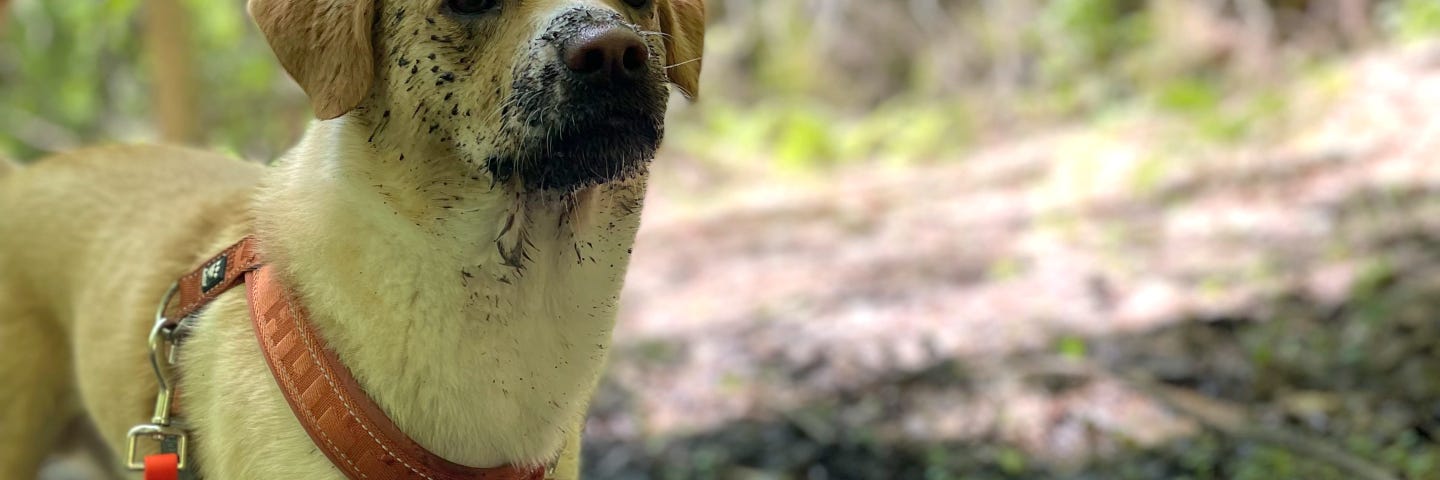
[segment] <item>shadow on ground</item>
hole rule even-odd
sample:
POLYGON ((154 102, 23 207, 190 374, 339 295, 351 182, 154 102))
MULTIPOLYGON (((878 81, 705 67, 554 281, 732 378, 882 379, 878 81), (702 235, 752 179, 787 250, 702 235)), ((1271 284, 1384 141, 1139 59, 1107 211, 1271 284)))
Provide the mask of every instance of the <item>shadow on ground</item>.
MULTIPOLYGON (((1019 352, 998 358, 955 358, 915 371, 895 371, 837 389, 813 392, 801 403, 768 411, 760 401, 739 419, 711 429, 673 435, 611 435, 613 416, 640 416, 633 398, 644 395, 608 381, 595 407, 601 434, 592 433, 586 449, 586 469, 597 478, 854 478, 1287 479, 1434 478, 1440 454, 1440 304, 1440 246, 1428 231, 1381 240, 1390 249, 1410 251, 1408 264, 1393 271, 1377 272, 1356 286, 1349 301, 1333 306, 1289 291, 1257 307, 1253 315, 1194 317, 1148 332, 1114 336, 1065 338, 1051 348, 1019 352)), ((803 372, 788 380, 803 389, 803 372)))

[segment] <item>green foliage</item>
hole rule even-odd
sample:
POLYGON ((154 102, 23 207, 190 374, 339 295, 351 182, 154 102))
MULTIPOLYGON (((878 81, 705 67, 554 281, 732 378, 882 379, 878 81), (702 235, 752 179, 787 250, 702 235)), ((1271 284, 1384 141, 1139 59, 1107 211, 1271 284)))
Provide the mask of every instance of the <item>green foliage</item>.
POLYGON ((26 159, 48 146, 69 147, 100 128, 95 122, 103 110, 137 104, 142 98, 125 89, 123 83, 95 81, 114 71, 134 69, 123 60, 135 56, 137 40, 130 35, 128 19, 137 2, 130 0, 94 4, 82 2, 43 2, 35 0, 21 0, 10 6, 11 21, 0 46, 0 104, 0 132, 0 152, 26 159))
MULTIPOLYGON (((1239 480, 1263 480, 1286 479, 1315 478, 1314 473, 1303 475, 1299 474, 1305 465, 1314 463, 1299 457, 1293 452, 1268 446, 1259 446, 1243 454, 1241 461, 1237 462, 1236 471, 1232 478, 1239 480)), ((1332 475, 1325 478, 1339 478, 1332 475)))
POLYGON ((1056 350, 1059 355, 1065 358, 1075 360, 1082 360, 1087 356, 1088 350, 1088 344, 1086 340, 1080 337, 1074 336, 1066 336, 1059 339, 1057 342, 1056 350))
POLYGON ((1224 79, 1180 78, 1165 83, 1155 88, 1152 101, 1160 111, 1186 119, 1202 139, 1225 143, 1232 143, 1247 139, 1281 117, 1287 109, 1286 97, 1273 90, 1261 89, 1236 95, 1230 92, 1236 88, 1224 79))
POLYGON ((1215 83, 1193 78, 1181 78, 1159 87, 1156 97, 1157 104, 1163 109, 1185 113, 1218 109, 1225 98, 1223 94, 1215 83))
POLYGON ((1136 46, 1143 45, 1150 32, 1148 19, 1139 13, 1140 2, 1120 0, 1057 0, 1048 3, 1042 10, 1035 35, 1039 38, 1046 52, 1042 66, 1049 83, 1062 84, 1078 81, 1083 77, 1097 74, 1097 68, 1102 69, 1112 66, 1120 59, 1132 53, 1136 46))
POLYGON ((672 138, 673 142, 689 152, 711 160, 770 158, 782 169, 797 171, 828 168, 860 162, 879 160, 902 164, 940 160, 956 156, 971 142, 974 130, 966 110, 957 106, 943 105, 923 105, 912 102, 899 102, 878 108, 867 116, 846 115, 823 105, 807 102, 778 102, 770 105, 747 107, 719 104, 708 105, 698 113, 701 128, 677 131, 672 138))
MULTIPOLYGON (((1181 10, 1161 8, 1161 0, 1008 0, 1004 2, 772 2, 735 0, 714 5, 706 58, 705 102, 671 129, 674 146, 702 157, 763 158, 791 170, 821 169, 860 162, 905 163, 957 158, 979 138, 994 138, 1060 122, 1090 119, 1139 103, 1192 123, 1197 139, 1230 143, 1252 138, 1286 109, 1279 96, 1265 93, 1277 84, 1233 75, 1231 61, 1249 45, 1232 46, 1233 51, 1206 51, 1194 59, 1173 50, 1196 43, 1163 25, 1181 10)), ((16 0, 0 43, 0 154, 29 159, 50 150, 106 141, 147 140, 154 136, 148 121, 151 97, 138 0, 59 2, 16 0)), ((291 142, 307 116, 304 98, 283 74, 237 2, 182 1, 189 9, 201 128, 211 145, 259 158, 269 158, 291 142)), ((1382 30, 1401 39, 1440 33, 1440 3, 1432 0, 1382 0, 1377 3, 1382 30)), ((1228 9, 1211 28, 1234 29, 1244 27, 1228 9)), ((1338 30, 1328 24, 1280 26, 1314 33, 1338 30)), ((1293 12, 1306 2, 1273 2, 1268 7, 1293 12)), ((1333 52, 1310 52, 1305 44, 1282 50, 1320 57, 1333 52)))
POLYGON ((775 15, 771 18, 772 26, 766 29, 767 35, 757 44, 755 63, 755 81, 767 92, 767 96, 783 98, 803 97, 817 88, 822 80, 814 73, 821 70, 816 63, 824 60, 809 40, 813 32, 800 4, 796 3, 775 4, 773 8, 775 15))
POLYGON ((1401 0, 1392 4, 1388 5, 1386 19, 1389 27, 1394 33, 1402 38, 1411 39, 1435 35, 1440 32, 1440 3, 1433 0, 1401 0))
POLYGON ((1011 448, 1005 448, 1000 450, 996 457, 996 462, 1002 471, 1008 475, 1018 475, 1024 473, 1027 469, 1027 464, 1025 455, 1017 449, 1011 448))
POLYGON ((214 146, 260 158, 268 158, 289 145, 308 110, 297 88, 292 86, 244 11, 240 2, 219 4, 205 0, 183 0, 196 21, 191 30, 196 42, 196 64, 200 91, 201 121, 209 127, 210 141, 214 146))
MULTIPOLYGON (((145 119, 152 113, 149 61, 142 46, 144 26, 137 0, 97 2, 54 2, 38 0, 18 0, 12 6, 0 46, 0 155, 24 159, 89 144, 119 141, 145 141, 154 139, 153 127, 145 119)), ((211 146, 262 158, 269 158, 293 139, 304 111, 303 99, 279 70, 264 41, 250 24, 242 3, 183 0, 192 21, 187 27, 192 37, 191 48, 199 120, 211 146)))

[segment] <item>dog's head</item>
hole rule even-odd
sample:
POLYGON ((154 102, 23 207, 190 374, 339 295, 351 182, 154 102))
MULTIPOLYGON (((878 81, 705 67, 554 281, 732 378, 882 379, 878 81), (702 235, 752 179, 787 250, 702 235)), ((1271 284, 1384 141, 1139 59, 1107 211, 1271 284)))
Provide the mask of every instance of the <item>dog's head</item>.
POLYGON ((704 25, 704 0, 250 0, 249 9, 284 67, 308 94, 317 117, 330 120, 356 110, 372 123, 377 133, 449 152, 502 183, 516 182, 526 189, 565 190, 629 178, 643 171, 662 139, 668 81, 692 99, 698 92, 704 25))

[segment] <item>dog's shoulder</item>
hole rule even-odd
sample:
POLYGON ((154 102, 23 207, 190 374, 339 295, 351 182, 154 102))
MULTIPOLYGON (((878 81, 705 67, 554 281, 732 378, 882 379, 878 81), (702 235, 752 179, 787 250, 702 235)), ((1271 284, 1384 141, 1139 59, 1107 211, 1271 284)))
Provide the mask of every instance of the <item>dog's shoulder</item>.
POLYGON ((27 198, 53 204, 92 201, 116 202, 133 206, 138 201, 203 193, 207 189, 225 189, 245 188, 257 184, 263 169, 260 165, 211 152, 184 147, 155 145, 128 145, 87 148, 58 154, 40 160, 5 177, 4 191, 10 194, 10 201, 17 202, 27 198))
POLYGON ((137 258, 141 251, 173 250, 183 248, 204 249, 227 229, 246 229, 249 223, 249 203, 264 170, 261 165, 191 148, 164 146, 109 146, 77 150, 48 157, 0 177, 0 250, 30 258, 32 268, 74 268, 95 258, 137 258))
POLYGON ((86 148, 60 153, 41 159, 30 167, 22 170, 34 175, 72 175, 84 177, 108 177, 119 173, 129 178, 152 172, 165 175, 176 181, 183 181, 195 177, 200 180, 210 176, 220 180, 258 175, 260 169, 259 165, 214 152, 188 147, 168 145, 112 145, 86 148))

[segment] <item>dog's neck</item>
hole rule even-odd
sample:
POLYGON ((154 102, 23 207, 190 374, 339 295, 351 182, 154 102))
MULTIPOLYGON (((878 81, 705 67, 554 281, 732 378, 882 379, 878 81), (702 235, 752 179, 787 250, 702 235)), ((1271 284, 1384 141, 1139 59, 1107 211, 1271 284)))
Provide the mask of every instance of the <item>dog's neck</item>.
POLYGON ((416 441, 451 461, 473 466, 546 462, 556 455, 567 433, 579 427, 606 357, 620 289, 638 222, 644 178, 565 195, 516 192, 437 149, 377 147, 366 120, 352 116, 315 124, 272 174, 256 207, 257 233, 268 261, 276 265, 311 312, 313 323, 379 405, 416 441))

